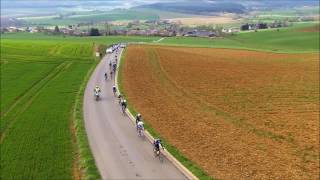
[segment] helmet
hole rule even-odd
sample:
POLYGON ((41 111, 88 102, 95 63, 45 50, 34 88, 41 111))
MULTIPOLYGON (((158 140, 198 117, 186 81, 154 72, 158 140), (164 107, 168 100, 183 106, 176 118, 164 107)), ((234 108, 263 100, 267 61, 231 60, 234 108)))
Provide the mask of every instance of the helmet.
POLYGON ((141 114, 139 113, 136 115, 139 117, 141 117, 141 114))
POLYGON ((124 103, 126 103, 126 100, 123 100, 124 103))

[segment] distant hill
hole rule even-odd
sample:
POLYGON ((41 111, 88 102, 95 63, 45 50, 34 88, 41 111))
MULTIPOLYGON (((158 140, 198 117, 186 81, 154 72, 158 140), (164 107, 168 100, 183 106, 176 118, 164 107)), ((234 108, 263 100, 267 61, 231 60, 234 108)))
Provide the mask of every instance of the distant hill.
POLYGON ((219 2, 201 1, 181 1, 177 2, 164 2, 145 5, 138 6, 138 8, 144 8, 175 12, 182 13, 187 13, 201 15, 211 15, 217 13, 225 12, 230 13, 243 13, 246 11, 246 7, 239 3, 230 2, 226 1, 219 2))
POLYGON ((290 8, 306 6, 319 6, 319 0, 243 0, 239 1, 229 0, 185 0, 179 0, 175 2, 160 2, 138 6, 135 8, 145 8, 158 10, 175 12, 180 13, 194 14, 201 15, 213 15, 217 13, 223 13, 223 12, 240 14, 252 11, 253 10, 269 10, 290 8))
POLYGON ((12 26, 18 26, 18 27, 22 25, 23 23, 23 21, 21 21, 15 18, 4 17, 0 17, 0 23, 1 21, 0 25, 1 23, 0 27, 3 28, 9 27, 12 26))
POLYGON ((249 9, 257 9, 261 10, 268 9, 279 9, 290 8, 306 6, 319 6, 319 0, 242 0, 241 3, 243 5, 249 9))

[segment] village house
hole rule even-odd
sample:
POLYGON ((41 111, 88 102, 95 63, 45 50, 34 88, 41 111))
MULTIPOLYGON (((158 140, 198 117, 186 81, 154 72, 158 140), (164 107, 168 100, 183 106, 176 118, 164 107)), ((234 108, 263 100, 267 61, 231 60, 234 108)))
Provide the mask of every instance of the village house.
POLYGON ((223 28, 222 31, 224 33, 236 33, 240 31, 240 28, 237 28, 234 27, 230 28, 223 28))
POLYGON ((214 32, 205 30, 194 30, 190 31, 185 31, 187 32, 183 33, 183 36, 188 37, 215 37, 218 35, 214 32))
POLYGON ((246 23, 248 24, 241 25, 240 29, 243 31, 250 30, 265 29, 269 28, 268 27, 267 23, 260 23, 254 24, 250 24, 246 23))

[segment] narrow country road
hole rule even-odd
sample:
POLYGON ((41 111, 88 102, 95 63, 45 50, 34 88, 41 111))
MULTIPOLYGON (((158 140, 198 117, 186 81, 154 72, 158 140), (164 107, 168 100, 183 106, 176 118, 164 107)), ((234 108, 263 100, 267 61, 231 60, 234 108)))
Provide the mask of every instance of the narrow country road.
POLYGON ((108 80, 104 80, 104 74, 107 70, 109 76, 109 62, 114 60, 115 54, 113 53, 105 56, 96 68, 87 84, 84 96, 84 116, 85 126, 89 142, 96 164, 103 179, 186 179, 186 177, 172 164, 166 159, 162 163, 154 157, 152 144, 145 138, 138 137, 134 124, 130 121, 128 117, 122 114, 120 107, 117 100, 112 93, 112 87, 114 84, 114 79, 110 80, 110 76, 108 80), (97 84, 101 89, 101 98, 99 101, 95 101, 93 94, 93 89, 97 84))

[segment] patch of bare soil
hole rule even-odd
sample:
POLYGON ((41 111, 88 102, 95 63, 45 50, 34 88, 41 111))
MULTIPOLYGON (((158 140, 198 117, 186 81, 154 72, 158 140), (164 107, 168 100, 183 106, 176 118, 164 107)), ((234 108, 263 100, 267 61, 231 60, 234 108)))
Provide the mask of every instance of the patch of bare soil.
POLYGON ((240 50, 200 48, 190 48, 147 46, 139 46, 131 46, 127 49, 123 72, 123 81, 124 89, 129 101, 150 125, 189 159, 204 169, 209 175, 221 179, 319 179, 319 62, 317 54, 278 54, 240 50))

